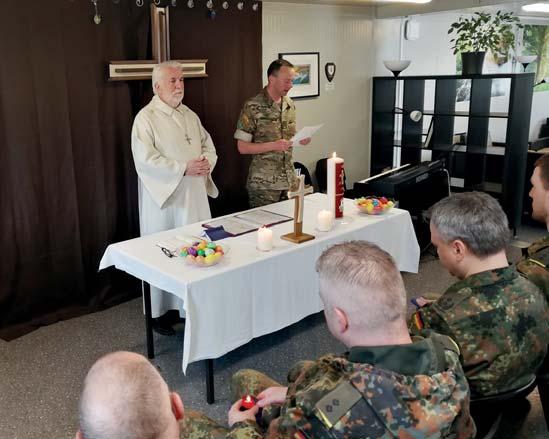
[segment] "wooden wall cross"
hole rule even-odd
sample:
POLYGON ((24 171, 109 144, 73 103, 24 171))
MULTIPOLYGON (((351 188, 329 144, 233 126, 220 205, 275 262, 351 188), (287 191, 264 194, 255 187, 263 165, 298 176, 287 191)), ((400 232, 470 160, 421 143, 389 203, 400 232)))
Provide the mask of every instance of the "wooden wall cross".
MULTIPOLYGON (((151 21, 153 60, 119 61, 111 61, 109 64, 109 81, 136 80, 142 80, 151 79, 154 66, 159 63, 170 60, 169 15, 169 7, 158 7, 151 3, 151 21)), ((207 77, 206 68, 207 59, 197 59, 193 60, 173 60, 180 63, 185 78, 200 77, 207 77)))
POLYGON ((313 192, 313 188, 310 186, 305 186, 304 182, 305 176, 303 175, 297 176, 299 185, 295 191, 288 191, 288 199, 295 199, 294 222, 294 232, 281 236, 282 239, 299 244, 316 238, 312 235, 303 233, 303 220, 304 200, 304 196, 313 192))

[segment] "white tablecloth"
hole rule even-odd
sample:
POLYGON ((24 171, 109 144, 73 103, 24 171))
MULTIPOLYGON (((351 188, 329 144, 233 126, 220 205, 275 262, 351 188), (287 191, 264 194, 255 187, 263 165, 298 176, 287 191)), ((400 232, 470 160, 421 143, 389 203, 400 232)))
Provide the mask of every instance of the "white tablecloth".
MULTIPOLYGON (((279 239, 281 235, 292 231, 293 221, 273 226, 275 248, 270 252, 261 252, 256 249, 256 232, 226 239, 220 242, 230 247, 228 253, 218 265, 207 267, 188 266, 182 258, 167 258, 155 244, 177 236, 201 235, 202 227, 199 223, 110 245, 106 250, 100 263, 100 269, 112 266, 182 298, 186 314, 182 367, 184 372, 190 362, 219 357, 257 337, 279 330, 321 310, 322 306, 318 293, 318 281, 314 266, 323 250, 336 243, 349 240, 367 240, 375 243, 392 255, 401 271, 417 272, 420 251, 408 211, 395 209, 381 216, 368 216, 357 212, 352 200, 345 200, 345 218, 330 232, 315 231, 317 213, 327 207, 326 196, 318 193, 305 197, 304 232, 316 235, 314 240, 298 245, 279 239)), ((263 208, 273 212, 293 216, 294 201, 284 201, 263 208)))

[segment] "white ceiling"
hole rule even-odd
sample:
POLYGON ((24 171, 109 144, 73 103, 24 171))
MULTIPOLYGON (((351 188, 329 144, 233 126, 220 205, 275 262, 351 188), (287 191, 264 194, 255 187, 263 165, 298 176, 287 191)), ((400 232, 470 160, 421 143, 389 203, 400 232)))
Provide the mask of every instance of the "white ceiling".
POLYGON ((400 16, 441 12, 471 8, 479 8, 500 5, 505 5, 521 15, 536 15, 547 18, 548 14, 526 14, 520 10, 520 5, 536 2, 532 0, 433 0, 429 3, 425 4, 414 4, 388 0, 263 0, 263 2, 276 2, 299 3, 317 4, 321 5, 356 6, 374 9, 376 17, 381 18, 399 17, 400 16))
MULTIPOLYGON (((410 2, 394 0, 261 0, 264 2, 276 2, 299 3, 317 4, 340 5, 369 6, 385 6, 389 5, 400 6, 406 6, 410 5, 410 2)), ((514 0, 454 0, 451 2, 462 8, 472 6, 480 6, 507 3, 521 3, 514 0)), ((433 0, 428 4, 423 4, 413 5, 419 8, 427 8, 449 2, 446 0, 433 0)))

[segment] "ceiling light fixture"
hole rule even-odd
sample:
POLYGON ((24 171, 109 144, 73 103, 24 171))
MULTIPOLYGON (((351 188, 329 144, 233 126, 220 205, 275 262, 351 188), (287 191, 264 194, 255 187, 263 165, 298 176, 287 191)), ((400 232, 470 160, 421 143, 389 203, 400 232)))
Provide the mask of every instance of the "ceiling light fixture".
POLYGON ((522 10, 528 12, 532 12, 549 13, 549 3, 545 2, 546 3, 536 3, 524 5, 522 6, 522 10))

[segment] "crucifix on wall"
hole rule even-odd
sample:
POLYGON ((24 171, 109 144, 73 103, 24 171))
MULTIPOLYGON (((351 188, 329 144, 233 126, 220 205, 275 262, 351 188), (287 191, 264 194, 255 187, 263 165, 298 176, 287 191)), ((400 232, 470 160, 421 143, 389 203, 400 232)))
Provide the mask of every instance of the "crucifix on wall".
MULTIPOLYGON (((169 15, 169 6, 163 7, 158 7, 151 3, 151 25, 153 60, 119 61, 111 61, 109 64, 109 81, 136 80, 142 80, 151 79, 154 66, 162 62, 170 60, 169 15)), ((206 68, 207 59, 196 59, 194 60, 173 60, 180 63, 184 78, 202 77, 207 77, 206 68)))
POLYGON ((313 188, 310 186, 305 186, 304 180, 305 178, 303 174, 298 177, 298 186, 296 190, 288 192, 288 199, 295 199, 294 224, 294 232, 282 236, 280 238, 297 244, 311 240, 315 238, 313 235, 303 233, 303 222, 304 200, 304 196, 313 192, 313 188))

